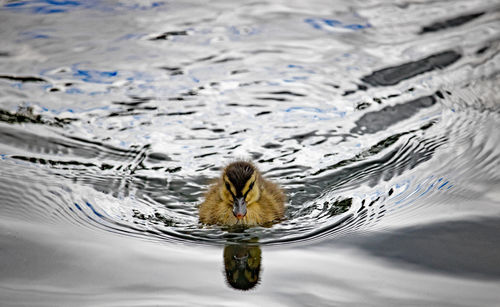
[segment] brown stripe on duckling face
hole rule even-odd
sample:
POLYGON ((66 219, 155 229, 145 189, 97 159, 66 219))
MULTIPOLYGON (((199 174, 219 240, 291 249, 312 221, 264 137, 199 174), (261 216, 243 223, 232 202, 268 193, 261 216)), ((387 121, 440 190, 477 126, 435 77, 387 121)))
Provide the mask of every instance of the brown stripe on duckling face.
POLYGON ((242 190, 243 198, 246 198, 249 193, 253 188, 255 185, 256 179, 256 175, 254 172, 251 177, 247 180, 247 182, 242 190))
POLYGON ((236 199, 236 190, 235 188, 227 176, 224 175, 223 177, 224 185, 225 189, 230 193, 234 200, 235 197, 236 199))

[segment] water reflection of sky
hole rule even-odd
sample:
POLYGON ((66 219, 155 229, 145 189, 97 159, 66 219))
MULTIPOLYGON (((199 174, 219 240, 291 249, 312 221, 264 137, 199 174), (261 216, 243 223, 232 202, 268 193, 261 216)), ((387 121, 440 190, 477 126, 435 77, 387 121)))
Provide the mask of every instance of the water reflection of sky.
POLYGON ((452 6, 446 3, 356 5, 348 2, 280 3, 213 3, 146 1, 7 1, 0 10, 1 37, 5 43, 0 48, 0 200, 0 244, 4 266, 0 265, 0 296, 3 303, 34 305, 42 299, 48 305, 113 303, 118 305, 183 303, 316 305, 494 305, 498 298, 498 201, 496 168, 499 156, 497 126, 498 46, 492 43, 498 30, 498 9, 471 1, 452 6), (270 228, 257 227, 240 232, 198 225, 197 208, 211 179, 219 175, 220 167, 235 157, 252 158, 266 176, 280 183, 289 195, 286 220, 270 228), (238 286, 250 288, 249 292, 234 291, 238 286))
POLYGON ((16 12, 36 14, 49 14, 68 13, 78 9, 94 9, 109 13, 110 12, 124 10, 144 10, 157 9, 165 5, 166 3, 161 1, 141 4, 128 4, 123 2, 109 3, 109 4, 104 1, 97 0, 75 1, 40 0, 34 0, 32 1, 18 1, 7 3, 3 7, 16 12))

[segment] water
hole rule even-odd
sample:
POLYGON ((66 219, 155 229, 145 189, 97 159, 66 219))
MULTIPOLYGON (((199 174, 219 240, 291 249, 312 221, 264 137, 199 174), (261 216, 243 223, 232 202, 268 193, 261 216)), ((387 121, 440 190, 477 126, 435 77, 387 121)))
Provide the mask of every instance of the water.
POLYGON ((494 1, 415 2, 289 1, 257 2, 135 1, 0 1, 0 274, 0 300, 3 306, 120 306, 187 305, 360 306, 496 306, 500 300, 500 222, 500 133, 500 54, 500 6, 494 1), (197 208, 209 184, 225 164, 237 158, 252 159, 267 177, 281 184, 288 196, 286 220, 271 227, 256 227, 242 231, 198 225, 197 208))

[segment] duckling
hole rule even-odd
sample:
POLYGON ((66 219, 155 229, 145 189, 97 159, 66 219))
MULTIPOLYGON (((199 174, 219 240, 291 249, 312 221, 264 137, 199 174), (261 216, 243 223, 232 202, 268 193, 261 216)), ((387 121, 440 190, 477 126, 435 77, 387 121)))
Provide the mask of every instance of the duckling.
POLYGON ((199 218, 201 223, 206 224, 231 225, 261 225, 268 224, 283 218, 284 212, 285 194, 279 186, 263 178, 261 174, 258 170, 252 163, 245 161, 236 161, 226 166, 222 173, 221 177, 209 189, 205 197, 205 201, 200 205, 199 212, 199 218))

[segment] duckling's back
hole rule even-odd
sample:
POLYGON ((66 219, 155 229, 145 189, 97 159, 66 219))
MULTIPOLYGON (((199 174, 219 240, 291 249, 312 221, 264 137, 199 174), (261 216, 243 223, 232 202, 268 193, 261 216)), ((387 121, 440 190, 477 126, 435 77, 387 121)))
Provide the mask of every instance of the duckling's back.
POLYGON ((263 220, 266 222, 271 222, 275 220, 279 220, 283 218, 285 210, 285 205, 286 197, 282 189, 276 184, 268 180, 264 179, 262 194, 261 199, 259 202, 263 211, 263 220))

